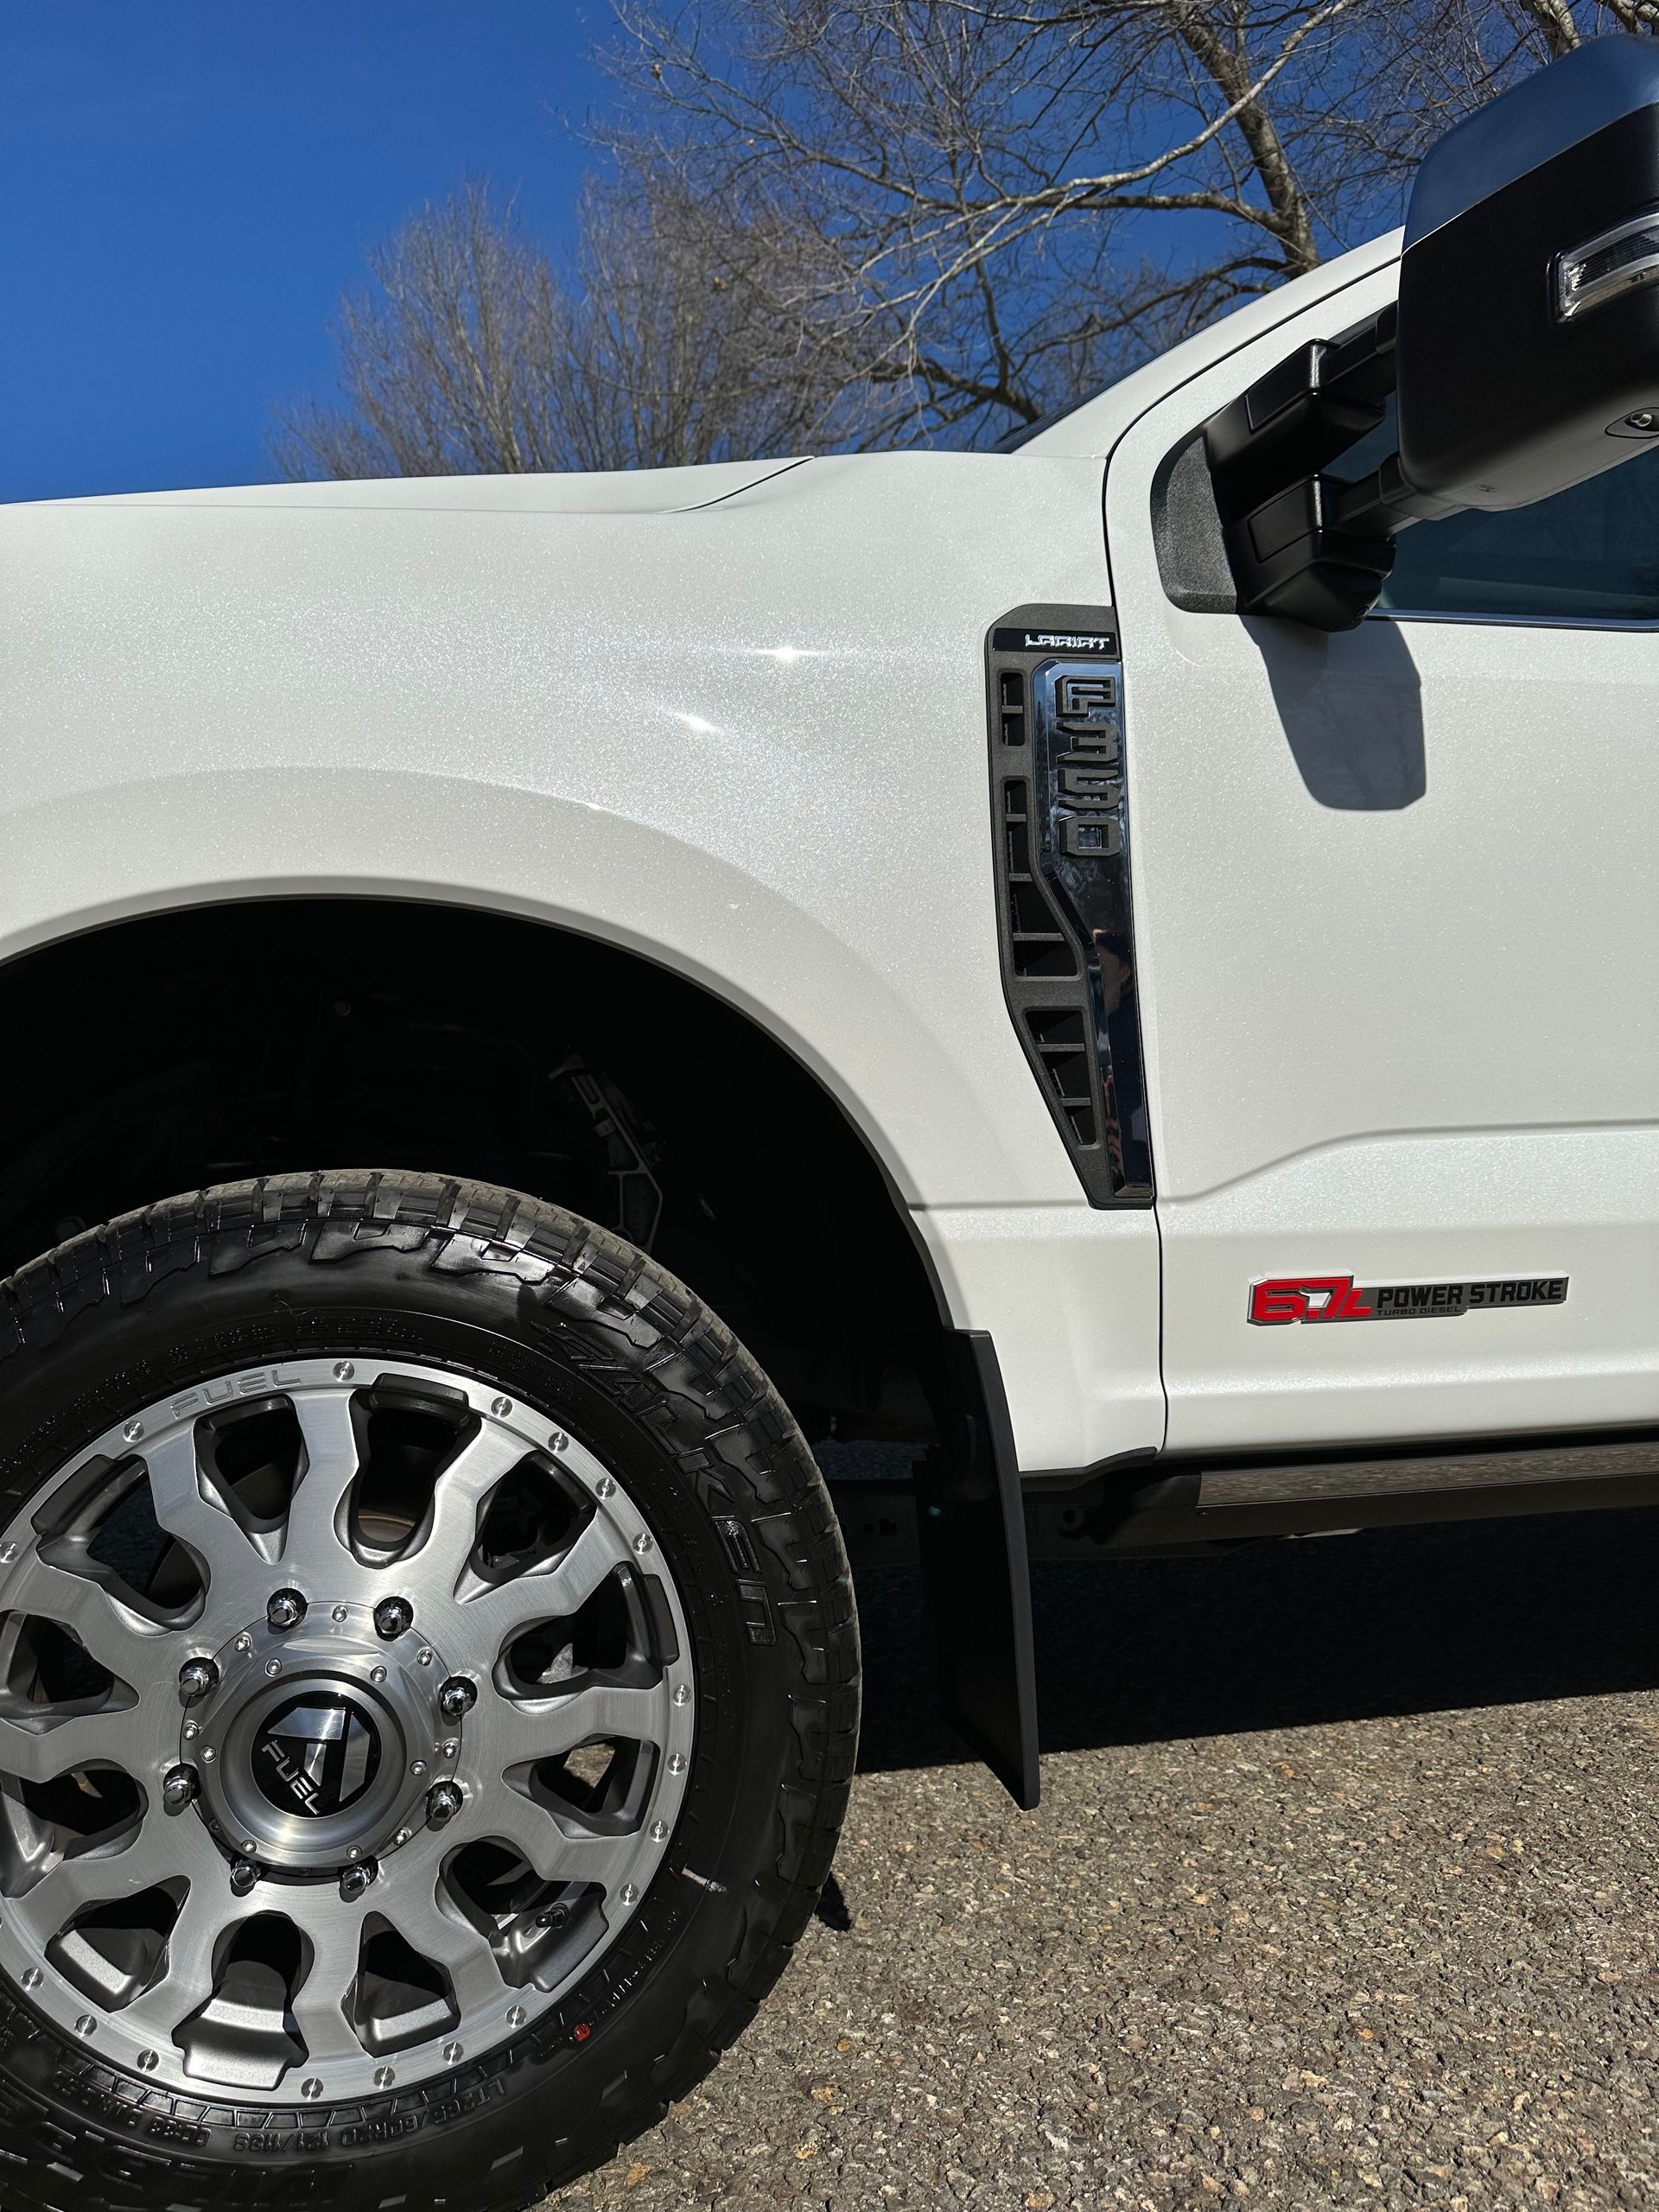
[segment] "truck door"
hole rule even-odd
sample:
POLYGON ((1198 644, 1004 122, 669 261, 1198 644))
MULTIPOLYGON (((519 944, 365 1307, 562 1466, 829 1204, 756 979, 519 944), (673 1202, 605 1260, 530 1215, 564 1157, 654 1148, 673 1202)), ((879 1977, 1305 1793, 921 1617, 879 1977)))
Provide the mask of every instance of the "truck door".
POLYGON ((1659 452, 1531 509, 1421 524, 1402 537, 1387 608, 1341 635, 1206 610, 1201 490, 1179 454, 1209 415, 1309 337, 1336 337, 1387 302, 1393 271, 1365 277, 1193 379, 1137 421, 1109 462, 1108 537, 1122 635, 1137 948, 1165 1281, 1164 1351, 1171 1449, 1326 1443, 1592 1427, 1659 1416, 1659 452))

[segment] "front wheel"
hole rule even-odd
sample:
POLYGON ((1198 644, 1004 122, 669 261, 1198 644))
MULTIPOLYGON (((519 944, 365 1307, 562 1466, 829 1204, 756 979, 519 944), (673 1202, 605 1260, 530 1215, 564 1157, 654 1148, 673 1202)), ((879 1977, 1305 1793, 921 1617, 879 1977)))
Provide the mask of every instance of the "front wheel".
POLYGON ((782 1968, 827 1876, 855 1760, 859 1658, 849 1579, 829 1499, 799 1431, 761 1372, 690 1293, 644 1255, 554 1207, 484 1185, 403 1174, 337 1173, 237 1184, 164 1203, 73 1240, 5 1284, 0 1396, 0 2160, 17 2212, 77 2203, 165 2208, 299 2202, 334 2212, 517 2212, 656 2120, 737 2036, 782 1968))

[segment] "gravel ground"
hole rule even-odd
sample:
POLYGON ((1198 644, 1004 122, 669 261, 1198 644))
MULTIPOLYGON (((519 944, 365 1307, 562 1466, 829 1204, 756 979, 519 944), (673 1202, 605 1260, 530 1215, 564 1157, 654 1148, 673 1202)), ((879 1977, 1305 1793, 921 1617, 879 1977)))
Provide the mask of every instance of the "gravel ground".
POLYGON ((609 2168, 553 2199, 562 2212, 625 2203, 643 2212, 761 2208, 1204 2206, 1649 2206, 1659 2202, 1659 1884, 1651 1847, 1659 1758, 1659 1635, 1653 1592, 1659 1516, 1479 1525, 1264 1547, 1220 1558, 1039 1570, 1045 1805, 1022 1816, 915 1700, 917 1589, 908 1574, 878 1574, 861 1587, 870 1692, 865 1758, 834 1885, 786 1980, 718 2073, 609 2168))

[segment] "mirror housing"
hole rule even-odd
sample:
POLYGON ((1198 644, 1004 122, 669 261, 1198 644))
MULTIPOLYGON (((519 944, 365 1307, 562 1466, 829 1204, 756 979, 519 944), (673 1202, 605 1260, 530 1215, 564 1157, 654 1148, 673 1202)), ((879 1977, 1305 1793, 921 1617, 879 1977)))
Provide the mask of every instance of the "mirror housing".
POLYGON ((1204 424, 1207 462, 1239 613, 1277 616, 1329 632, 1355 626, 1372 609, 1393 565, 1395 538, 1410 524, 1474 508, 1503 510, 1538 501, 1611 468, 1659 436, 1659 40, 1620 36, 1592 41, 1519 85, 1446 135, 1425 158, 1413 187, 1396 304, 1334 340, 1309 342, 1204 424), (1399 448, 1359 483, 1325 473, 1365 429, 1380 426, 1389 393, 1395 397, 1399 448))
POLYGON ((1616 35, 1587 42, 1456 126, 1424 158, 1411 193, 1399 288, 1395 365, 1400 470, 1414 492, 1457 508, 1510 509, 1544 498, 1618 464, 1646 437, 1659 437, 1659 41, 1616 35))

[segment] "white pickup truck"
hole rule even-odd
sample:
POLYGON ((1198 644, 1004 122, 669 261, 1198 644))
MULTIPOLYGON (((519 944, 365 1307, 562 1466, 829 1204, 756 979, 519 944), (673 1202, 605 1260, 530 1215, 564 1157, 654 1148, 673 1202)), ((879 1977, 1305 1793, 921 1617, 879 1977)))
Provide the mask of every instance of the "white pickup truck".
POLYGON ((0 2195, 13 2212, 158 2212, 278 2202, 312 2212, 513 2212, 652 2121, 735 2038, 785 1964, 828 1873, 857 1749, 860 1655, 848 1554, 919 1561, 947 1707, 1025 1803, 1037 1789, 1027 1548, 1077 1557, 1409 1520, 1653 1502, 1659 1483, 1659 48, 1607 40, 1530 80, 1445 139, 1420 172, 1406 228, 1249 307, 1004 452, 770 461, 629 476, 334 485, 86 499, 0 515, 0 1031, 8 1046, 0 1208, 0 2195), (829 1483, 860 1439, 886 1444, 903 1481, 829 1483))

